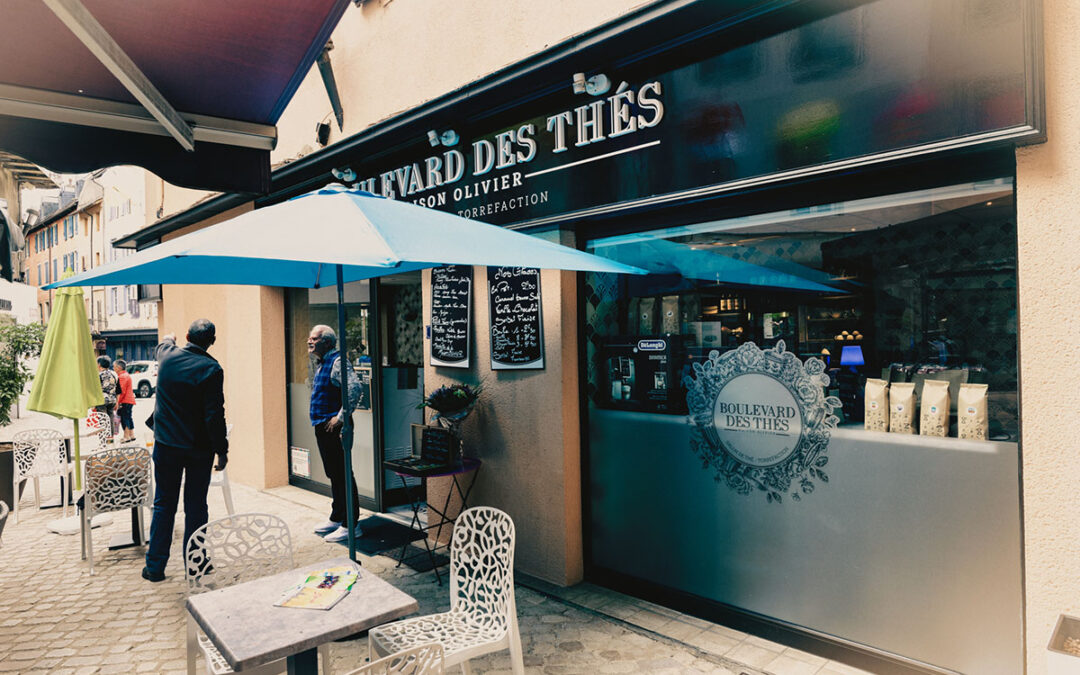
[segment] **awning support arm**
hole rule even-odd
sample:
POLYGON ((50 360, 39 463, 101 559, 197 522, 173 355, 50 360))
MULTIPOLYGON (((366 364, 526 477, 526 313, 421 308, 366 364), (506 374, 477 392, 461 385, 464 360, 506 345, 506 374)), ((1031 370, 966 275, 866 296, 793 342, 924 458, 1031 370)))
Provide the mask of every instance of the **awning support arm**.
POLYGON ((180 144, 187 151, 194 151, 194 135, 191 128, 79 0, 42 0, 45 4, 146 109, 180 144))

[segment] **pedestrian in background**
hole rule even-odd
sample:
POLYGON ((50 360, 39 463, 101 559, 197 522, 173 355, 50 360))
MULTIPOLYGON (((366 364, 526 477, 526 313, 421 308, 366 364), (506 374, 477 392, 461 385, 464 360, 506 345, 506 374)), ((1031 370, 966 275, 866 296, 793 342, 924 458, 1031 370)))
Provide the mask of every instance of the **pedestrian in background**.
POLYGON ((96 411, 105 413, 109 421, 108 437, 110 441, 117 429, 114 420, 119 391, 117 374, 111 369, 112 362, 109 357, 104 355, 97 358, 100 382, 105 403, 94 408, 96 411))
MULTIPOLYGON (((327 325, 315 325, 307 338, 307 349, 313 360, 313 372, 309 413, 324 469, 331 483, 332 508, 329 520, 315 529, 315 533, 323 536, 326 541, 337 542, 348 540, 348 521, 345 480, 347 472, 353 469, 345 466, 341 429, 346 415, 351 415, 358 403, 361 393, 361 385, 350 364, 346 369, 349 389, 348 411, 342 407, 341 385, 342 361, 338 350, 336 333, 327 325)), ((356 520, 358 513, 358 497, 355 478, 352 482, 352 523, 356 520)), ((354 536, 361 536, 361 529, 357 527, 354 536)))
POLYGON ((136 401, 133 391, 131 376, 126 371, 126 362, 118 358, 113 365, 118 379, 119 393, 117 401, 118 405, 118 412, 122 437, 121 442, 130 442, 135 440, 134 427, 132 415, 133 408, 136 401))
POLYGON ((192 533, 208 521, 207 495, 212 468, 221 471, 226 467, 228 446, 223 395, 223 368, 206 352, 216 339, 214 324, 206 319, 198 319, 189 326, 185 348, 176 347, 174 335, 166 335, 155 351, 159 366, 155 408, 152 420, 155 441, 153 454, 156 485, 149 542, 142 577, 154 583, 165 579, 164 571, 169 558, 181 481, 184 485, 184 505, 185 519, 183 556, 192 533))

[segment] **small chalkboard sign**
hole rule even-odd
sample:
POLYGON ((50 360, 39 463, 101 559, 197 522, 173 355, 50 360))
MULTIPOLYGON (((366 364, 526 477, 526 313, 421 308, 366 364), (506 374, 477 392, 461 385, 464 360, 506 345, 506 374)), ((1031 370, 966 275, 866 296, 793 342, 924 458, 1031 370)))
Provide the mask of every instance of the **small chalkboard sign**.
POLYGON ((412 424, 412 430, 413 434, 414 456, 419 456, 422 460, 436 464, 449 464, 457 461, 459 440, 446 428, 417 424, 412 424))
POLYGON ((472 266, 455 266, 451 265, 433 269, 431 273, 431 288, 432 292, 430 362, 433 366, 468 368, 470 364, 469 346, 470 340, 472 275, 472 266))
POLYGON ((488 278, 491 327, 491 364, 493 369, 544 369, 544 354, 540 273, 539 268, 515 267, 488 267, 488 278))

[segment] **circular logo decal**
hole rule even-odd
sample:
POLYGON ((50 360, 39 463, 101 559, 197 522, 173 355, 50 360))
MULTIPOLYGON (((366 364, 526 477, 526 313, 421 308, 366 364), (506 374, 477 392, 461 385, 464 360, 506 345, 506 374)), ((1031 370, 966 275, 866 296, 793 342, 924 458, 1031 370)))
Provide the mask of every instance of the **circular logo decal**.
POLYGON ((899 403, 895 405, 895 410, 898 412, 903 412, 904 410, 904 405, 899 403))
POLYGON ((772 377, 755 372, 734 377, 723 385, 717 394, 714 406, 713 423, 721 445, 732 456, 750 466, 763 467, 774 466, 788 459, 800 442, 802 435, 801 413, 796 398, 784 384, 772 377))
POLYGON ((769 503, 780 503, 787 495, 795 502, 813 491, 818 483, 827 483, 829 479, 824 469, 828 462, 827 451, 830 434, 839 421, 832 411, 842 406, 838 398, 825 396, 824 389, 829 383, 824 362, 814 357, 802 362, 779 341, 774 348, 762 350, 752 343, 745 343, 736 349, 722 354, 714 349, 705 361, 693 363, 693 375, 684 376, 692 435, 691 445, 705 469, 715 470, 715 480, 743 495, 763 491, 769 503))
POLYGON ((976 415, 976 408, 972 407, 968 407, 966 410, 967 414, 972 416, 976 415))
POLYGON ((939 408, 935 405, 931 405, 930 407, 930 411, 932 414, 936 414, 939 408))
POLYGON ((871 400, 870 405, 871 410, 877 410, 879 406, 878 402, 876 401, 872 401, 871 400))

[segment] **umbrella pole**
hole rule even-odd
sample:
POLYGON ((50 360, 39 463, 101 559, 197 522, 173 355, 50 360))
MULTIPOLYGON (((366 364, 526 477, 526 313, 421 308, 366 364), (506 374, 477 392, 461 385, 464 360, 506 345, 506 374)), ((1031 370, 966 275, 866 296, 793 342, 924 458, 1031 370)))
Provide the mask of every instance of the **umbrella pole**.
MULTIPOLYGON (((73 451, 75 466, 75 487, 76 491, 81 490, 80 442, 79 425, 79 418, 73 418, 74 431, 73 436, 73 441, 74 451, 73 451)), ((67 495, 62 495, 62 499, 66 499, 67 495)))
MULTIPOLYGON (((342 437, 343 457, 345 473, 346 522, 348 528, 349 558, 356 563, 356 553, 355 536, 356 520, 354 512, 353 495, 352 455, 353 433, 351 415, 347 414, 343 418, 342 437)), ((343 411, 349 410, 348 359, 346 336, 346 325, 343 283, 343 267, 339 263, 336 268, 338 304, 339 358, 341 365, 341 373, 340 386, 343 411)))

